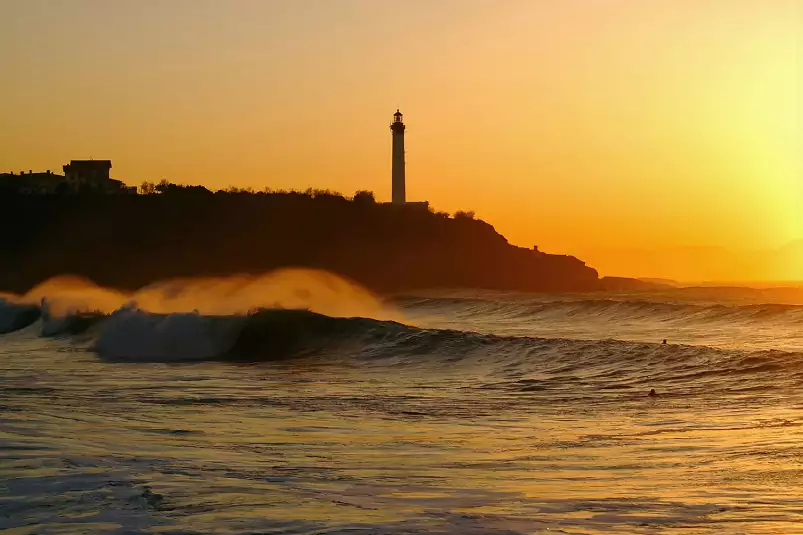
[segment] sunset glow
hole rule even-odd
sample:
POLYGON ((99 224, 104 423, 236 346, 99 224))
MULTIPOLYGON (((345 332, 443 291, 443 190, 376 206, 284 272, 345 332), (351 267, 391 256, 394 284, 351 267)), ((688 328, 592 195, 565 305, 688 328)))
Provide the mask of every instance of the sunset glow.
POLYGON ((390 119, 397 106, 405 113, 408 199, 429 201, 438 211, 473 210, 515 244, 576 255, 606 274, 695 278, 695 270, 664 262, 645 271, 616 251, 671 251, 676 247, 707 246, 724 248, 706 261, 722 279, 803 278, 803 252, 787 255, 781 266, 733 264, 728 255, 778 248, 803 237, 803 179, 801 172, 800 2, 796 0, 454 0, 390 2, 367 0, 133 0, 101 1, 1 0, 0 49, 5 81, 0 87, 0 171, 57 169, 72 158, 113 159, 112 176, 131 184, 162 179, 211 187, 327 188, 350 194, 359 189, 372 189, 380 200, 390 199, 390 119))

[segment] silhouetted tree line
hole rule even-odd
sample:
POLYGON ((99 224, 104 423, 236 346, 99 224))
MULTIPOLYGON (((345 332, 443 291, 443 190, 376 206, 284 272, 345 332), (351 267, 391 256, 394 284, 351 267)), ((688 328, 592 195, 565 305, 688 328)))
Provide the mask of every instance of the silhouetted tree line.
POLYGON ((371 191, 358 191, 351 199, 330 190, 283 191, 230 188, 214 192, 201 186, 183 186, 165 181, 141 184, 138 195, 118 196, 91 195, 66 197, 0 195, 0 221, 5 229, 0 247, 0 290, 22 291, 51 276, 62 274, 84 275, 101 284, 131 289, 168 277, 225 275, 239 273, 260 273, 287 266, 320 268, 341 274, 380 292, 432 287, 466 287, 538 291, 592 290, 599 286, 597 272, 575 258, 512 246, 489 224, 475 217, 473 212, 456 212, 453 216, 421 207, 377 203, 371 191))

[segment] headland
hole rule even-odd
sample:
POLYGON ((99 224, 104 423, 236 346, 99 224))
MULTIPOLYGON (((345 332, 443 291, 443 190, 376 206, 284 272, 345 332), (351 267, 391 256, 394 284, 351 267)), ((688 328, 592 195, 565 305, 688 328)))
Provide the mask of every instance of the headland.
POLYGON ((375 202, 372 192, 359 192, 350 198, 328 191, 250 191, 231 189, 213 192, 201 186, 180 186, 165 182, 140 188, 140 194, 112 195, 90 191, 79 194, 26 195, 9 192, 0 196, 0 219, 5 236, 0 242, 0 291, 22 292, 51 277, 66 274, 83 276, 105 286, 135 289, 155 281, 178 277, 260 274, 283 267, 319 268, 347 277, 381 294, 416 289, 453 287, 546 292, 592 291, 607 289, 605 279, 579 259, 511 245, 493 226, 466 211, 450 215, 419 204, 402 205, 375 202))

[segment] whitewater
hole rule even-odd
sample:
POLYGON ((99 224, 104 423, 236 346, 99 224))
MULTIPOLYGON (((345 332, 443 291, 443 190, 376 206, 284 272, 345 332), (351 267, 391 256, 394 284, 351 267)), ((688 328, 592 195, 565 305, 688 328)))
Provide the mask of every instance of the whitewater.
POLYGON ((796 533, 803 517, 801 433, 803 401, 803 292, 723 288, 676 288, 653 293, 556 295, 456 290, 417 292, 381 298, 335 275, 305 270, 287 270, 267 275, 164 281, 135 292, 114 291, 71 276, 47 281, 23 295, 0 295, 0 529, 10 533, 328 534, 624 534, 796 533))

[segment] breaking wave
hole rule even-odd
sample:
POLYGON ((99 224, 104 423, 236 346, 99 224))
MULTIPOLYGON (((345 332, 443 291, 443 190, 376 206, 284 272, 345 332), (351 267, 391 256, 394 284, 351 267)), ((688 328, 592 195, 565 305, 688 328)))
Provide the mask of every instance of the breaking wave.
POLYGON ((562 338, 553 327, 563 322, 588 323, 592 320, 704 326, 723 324, 797 325, 803 322, 803 305, 737 305, 673 303, 631 300, 570 300, 536 301, 530 297, 514 300, 439 298, 398 298, 394 307, 339 279, 303 272, 304 283, 293 287, 288 280, 299 280, 299 273, 284 274, 279 278, 172 281, 127 294, 89 285, 83 281, 50 281, 24 296, 0 296, 0 332, 5 333, 37 325, 42 336, 82 336, 102 359, 120 362, 169 362, 216 360, 260 360, 314 358, 388 367, 411 366, 437 366, 446 373, 476 373, 478 387, 499 391, 501 395, 516 394, 582 397, 587 388, 597 396, 660 385, 678 395, 725 390, 756 395, 764 390, 798 386, 803 380, 803 352, 791 351, 730 349, 705 345, 663 344, 634 341, 562 338), (496 318, 497 325, 522 320, 525 325, 544 324, 547 336, 524 336, 472 328, 472 319, 496 318), (413 326, 404 316, 413 311, 420 316, 430 313, 457 319, 458 329, 413 326))
POLYGON ((623 391, 633 391, 635 396, 655 385, 678 396, 727 391, 731 394, 757 395, 780 388, 799 386, 803 379, 803 354, 795 352, 730 350, 688 345, 668 345, 611 340, 581 340, 504 336, 454 330, 424 329, 395 322, 361 318, 332 317, 305 310, 262 309, 241 315, 204 315, 197 313, 153 314, 128 305, 108 315, 73 315, 61 324, 65 330, 52 335, 93 332, 93 349, 104 359, 120 362, 178 362, 212 360, 262 361, 279 359, 322 358, 328 363, 341 360, 356 364, 388 367, 437 367, 443 373, 476 373, 477 387, 504 395, 548 396, 551 401, 592 397, 603 403, 607 397, 620 399, 623 391))
POLYGON ((40 316, 40 310, 37 306, 19 301, 11 296, 0 296, 0 334, 4 334, 16 331, 27 327, 34 323, 40 316))
POLYGON ((293 357, 320 351, 342 349, 348 345, 355 349, 370 347, 374 343, 414 329, 397 323, 359 318, 335 318, 304 310, 268 309, 255 311, 246 315, 207 316, 196 313, 154 314, 134 309, 121 309, 102 321, 94 347, 101 356, 117 360, 162 361, 202 360, 225 358, 268 359, 293 357))

